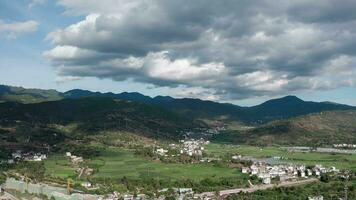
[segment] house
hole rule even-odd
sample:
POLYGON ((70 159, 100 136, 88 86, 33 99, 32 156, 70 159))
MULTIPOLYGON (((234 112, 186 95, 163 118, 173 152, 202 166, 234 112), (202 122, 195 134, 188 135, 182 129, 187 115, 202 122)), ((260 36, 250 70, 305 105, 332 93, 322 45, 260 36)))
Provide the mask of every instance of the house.
POLYGON ((251 166, 251 175, 257 175, 258 173, 258 168, 255 166, 251 166))
POLYGON ((12 154, 12 158, 16 160, 22 159, 22 155, 21 151, 17 151, 13 153, 12 154))
POLYGON ((80 186, 86 187, 84 188, 88 188, 92 187, 92 184, 89 182, 84 182, 80 184, 82 185, 80 186))
POLYGON ((262 183, 265 184, 271 184, 271 178, 269 177, 265 177, 262 179, 262 183))
POLYGON ((156 148, 156 153, 161 156, 165 156, 166 154, 167 152, 168 154, 168 150, 162 148, 158 148, 157 150, 156 148))
POLYGON ((300 177, 305 178, 306 176, 305 171, 300 171, 300 177))
POLYGON ((84 159, 83 158, 78 156, 73 155, 71 156, 70 157, 72 164, 76 164, 75 165, 80 163, 84 161, 84 159))
POLYGON ((231 159, 236 160, 241 159, 243 157, 240 155, 235 155, 231 157, 233 158, 231 159))
POLYGON ((280 183, 281 182, 285 182, 291 179, 292 179, 292 177, 287 175, 283 175, 279 176, 280 183))
POLYGON ((318 170, 315 170, 315 176, 320 176, 321 174, 322 173, 318 170))
POLYGON ((323 196, 314 196, 312 197, 308 197, 308 200, 323 200, 323 196))
POLYGON ((134 196, 132 195, 126 194, 125 196, 124 194, 123 200, 134 200, 134 196))
POLYGON ((38 162, 42 161, 42 160, 41 156, 39 156, 35 155, 32 160, 33 161, 38 162))
POLYGON ((181 194, 193 194, 194 193, 192 188, 178 188, 178 193, 181 194))
POLYGON ((242 173, 246 174, 249 173, 249 168, 245 167, 242 168, 242 173))
POLYGON ((311 169, 307 169, 306 172, 307 172, 306 175, 308 176, 312 176, 313 174, 311 169))

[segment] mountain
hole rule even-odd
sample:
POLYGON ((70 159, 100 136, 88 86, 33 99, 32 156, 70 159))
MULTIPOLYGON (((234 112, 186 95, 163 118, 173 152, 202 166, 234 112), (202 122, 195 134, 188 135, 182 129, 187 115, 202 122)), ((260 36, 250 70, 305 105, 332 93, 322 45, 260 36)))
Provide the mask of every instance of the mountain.
POLYGON ((21 87, 16 87, 10 86, 0 85, 0 102, 12 101, 16 102, 25 103, 34 103, 46 101, 50 101, 59 100, 63 98, 60 92, 58 92, 55 90, 30 89, 26 89, 21 87))
POLYGON ((287 119, 293 117, 314 113, 325 111, 340 110, 345 110, 354 109, 356 108, 351 106, 326 102, 316 102, 304 101, 295 96, 287 96, 281 98, 269 100, 257 106, 249 107, 248 112, 248 121, 253 121, 263 123, 269 122, 275 120, 287 119))
POLYGON ((93 92, 86 90, 75 89, 62 93, 51 90, 38 90, 18 88, 7 86, 3 86, 0 90, 0 101, 12 101, 26 103, 49 101, 61 99, 77 99, 85 97, 108 97, 133 102, 162 107, 166 109, 182 115, 193 120, 197 119, 206 120, 221 120, 227 123, 236 121, 254 126, 276 120, 287 119, 298 116, 324 111, 343 110, 356 109, 355 107, 327 102, 314 102, 304 101, 294 96, 288 96, 281 98, 269 100, 259 105, 248 107, 243 107, 232 104, 216 102, 190 98, 174 98, 167 96, 159 96, 152 98, 136 92, 125 92, 117 94, 113 93, 107 93, 93 92), (29 98, 23 98, 24 95, 29 98))
POLYGON ((329 111, 310 114, 286 120, 277 120, 246 131, 243 131, 223 134, 215 138, 216 141, 225 142, 244 143, 258 145, 287 145, 310 146, 322 146, 343 143, 356 143, 356 110, 349 110, 347 111, 329 111))
POLYGON ((140 103, 131 102, 105 97, 88 97, 77 99, 64 99, 57 101, 52 101, 30 104, 24 104, 13 102, 0 103, 0 129, 2 141, 15 142, 16 144, 28 142, 34 144, 53 144, 62 141, 66 138, 75 137, 81 138, 86 135, 99 134, 103 131, 124 131, 147 137, 163 139, 174 139, 181 138, 182 130, 189 129, 200 126, 200 125, 175 113, 160 107, 152 106, 140 103))
POLYGON ((261 124, 275 120, 286 119, 311 113, 332 110, 342 110, 355 109, 355 107, 327 102, 312 102, 304 101, 295 96, 288 96, 281 98, 269 100, 259 105, 250 107, 243 107, 226 103, 220 103, 197 99, 187 98, 175 99, 177 98, 158 96, 153 98, 137 93, 122 93, 118 94, 108 93, 102 93, 79 90, 75 90, 75 92, 71 91, 65 93, 67 98, 76 98, 86 96, 109 96, 115 98, 159 106, 164 107, 173 111, 195 119, 208 119, 234 121, 240 121, 245 123, 254 125, 257 124, 261 124))

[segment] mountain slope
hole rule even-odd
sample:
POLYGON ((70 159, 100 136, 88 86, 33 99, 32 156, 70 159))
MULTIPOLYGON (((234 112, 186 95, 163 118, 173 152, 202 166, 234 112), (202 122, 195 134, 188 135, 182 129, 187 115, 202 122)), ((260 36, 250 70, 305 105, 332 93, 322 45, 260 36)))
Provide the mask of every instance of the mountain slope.
POLYGON ((241 107, 236 105, 225 103, 217 103, 217 102, 188 98, 177 99, 169 97, 158 96, 154 98, 150 98, 139 93, 123 93, 119 94, 107 93, 94 93, 87 91, 76 90, 75 92, 66 93, 66 97, 73 98, 88 96, 109 96, 115 98, 159 106, 169 109, 173 111, 195 119, 209 119, 233 121, 240 121, 249 124, 261 124, 276 120, 287 119, 294 117, 323 111, 342 110, 356 109, 355 107, 327 102, 312 102, 304 101, 294 96, 287 96, 282 98, 269 100, 259 105, 250 107, 241 107))
POLYGON ((259 105, 248 108, 248 113, 249 121, 254 121, 264 123, 275 120, 287 119, 298 116, 325 111, 342 110, 346 110, 355 109, 355 107, 345 105, 326 102, 314 102, 304 101, 295 96, 287 96, 282 98, 269 100, 259 105))
POLYGON ((312 102, 304 101, 294 96, 287 96, 282 98, 269 100, 259 105, 250 107, 241 107, 236 105, 202 100, 198 99, 186 98, 179 99, 166 96, 158 96, 153 98, 135 92, 131 93, 126 92, 117 94, 111 93, 103 93, 77 89, 61 93, 51 90, 38 90, 18 89, 7 86, 3 86, 0 90, 0 101, 12 101, 24 103, 28 103, 48 101, 62 99, 77 99, 85 97, 107 97, 150 105, 158 106, 185 116, 193 120, 197 119, 218 120, 222 120, 226 122, 236 121, 255 126, 261 124, 276 120, 287 119, 298 116, 325 111, 356 109, 355 107, 327 102, 312 102), (25 95, 26 96, 30 95, 31 98, 21 98, 25 95), (10 99, 9 94, 12 94, 10 99))
POLYGON ((30 89, 26 89, 21 87, 14 87, 10 86, 0 85, 0 102, 12 101, 22 103, 36 103, 40 102, 47 101, 59 100, 63 98, 60 92, 58 92, 55 90, 30 89))
POLYGON ((199 125, 177 114, 158 107, 151 106, 143 104, 101 97, 92 97, 90 98, 68 99, 31 104, 23 104, 11 102, 0 103, 0 136, 5 140, 16 143, 25 143, 26 141, 34 143, 45 143, 52 142, 51 139, 63 141, 67 137, 71 137, 75 135, 79 135, 98 134, 103 131, 126 131, 148 137, 164 139, 176 139, 181 137, 181 130, 199 126, 199 125), (65 135, 59 127, 70 128, 69 135, 65 135))
MULTIPOLYGON (((238 143, 244 143, 264 145, 272 145, 276 144, 285 145, 292 145, 323 146, 338 143, 356 143, 356 111, 329 111, 325 112, 316 113, 298 117, 287 120, 274 121, 256 128, 243 132, 231 134, 225 138, 225 142, 229 140, 238 143)), ((220 140, 224 136, 219 136, 220 140)))

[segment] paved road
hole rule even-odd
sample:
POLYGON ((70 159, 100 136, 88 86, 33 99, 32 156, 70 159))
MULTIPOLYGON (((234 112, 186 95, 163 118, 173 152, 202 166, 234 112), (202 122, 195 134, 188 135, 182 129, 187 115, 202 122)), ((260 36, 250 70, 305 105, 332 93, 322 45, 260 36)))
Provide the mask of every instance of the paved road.
MULTIPOLYGON (((282 182, 284 183, 274 184, 257 185, 247 188, 241 188, 235 189, 223 190, 219 192, 220 196, 226 196, 232 194, 236 194, 241 192, 248 193, 254 192, 260 190, 264 190, 273 188, 277 187, 289 187, 301 185, 306 184, 317 181, 319 180, 315 178, 313 178, 309 179, 296 181, 282 182)), ((213 192, 205 192, 203 193, 197 194, 194 196, 200 197, 209 196, 213 196, 217 193, 213 192)))

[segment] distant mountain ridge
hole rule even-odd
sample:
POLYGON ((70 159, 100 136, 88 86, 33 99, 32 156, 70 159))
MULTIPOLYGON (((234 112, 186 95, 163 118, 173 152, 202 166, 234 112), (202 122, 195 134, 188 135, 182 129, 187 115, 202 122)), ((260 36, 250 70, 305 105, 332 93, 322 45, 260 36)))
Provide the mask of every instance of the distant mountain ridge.
POLYGON ((159 106, 183 115, 189 118, 198 119, 208 119, 232 121, 240 121, 249 124, 261 124, 276 120, 287 119, 298 116, 325 111, 342 110, 349 110, 356 109, 356 107, 346 105, 327 102, 314 102, 304 101, 295 96, 288 96, 281 98, 269 100, 259 105, 248 107, 243 107, 227 103, 220 103, 216 102, 190 98, 182 98, 180 99, 167 96, 157 96, 153 98, 136 92, 125 92, 117 94, 109 92, 108 93, 94 92, 78 89, 71 90, 63 93, 53 90, 43 90, 29 89, 7 86, 0 86, 0 101, 12 101, 24 103, 33 103, 47 101, 53 101, 61 99, 77 99, 85 97, 106 97, 151 105, 159 106))
POLYGON ((85 136, 102 134, 108 131, 133 133, 140 136, 168 140, 183 138, 184 130, 199 127, 204 127, 200 123, 196 123, 178 114, 160 107, 152 106, 140 103, 131 102, 105 97, 84 97, 76 99, 64 99, 60 100, 29 104, 25 104, 14 102, 8 102, 0 103, 0 145, 26 145, 42 147, 45 145, 52 145, 63 142, 67 139, 74 140, 83 138, 85 136))
POLYGON ((329 146, 333 144, 345 143, 349 143, 353 144, 356 143, 356 110, 349 110, 347 111, 329 111, 317 113, 314 113, 284 120, 277 120, 249 130, 237 132, 237 131, 219 135, 215 139, 216 141, 237 143, 242 144, 265 145, 284 145, 307 146, 329 146))

